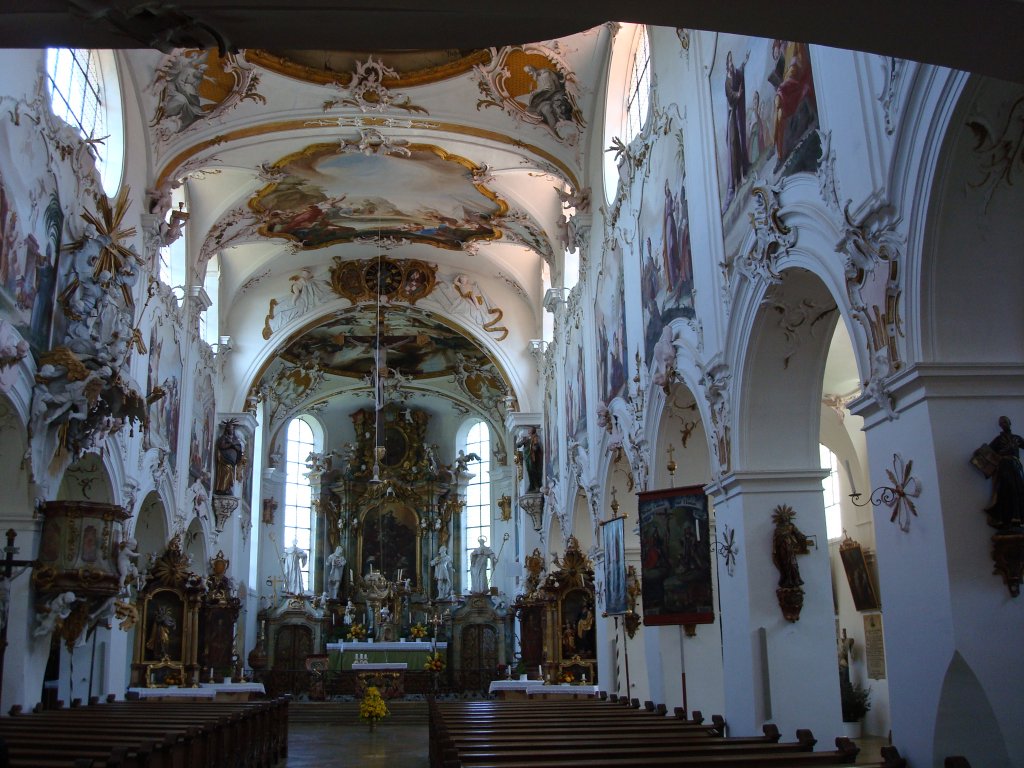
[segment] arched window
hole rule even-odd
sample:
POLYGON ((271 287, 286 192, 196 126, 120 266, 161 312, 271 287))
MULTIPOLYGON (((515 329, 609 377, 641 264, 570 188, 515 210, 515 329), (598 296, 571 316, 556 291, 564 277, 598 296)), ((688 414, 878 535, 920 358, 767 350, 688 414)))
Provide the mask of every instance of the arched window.
POLYGON ((490 461, 490 435, 488 425, 483 421, 476 421, 470 427, 461 448, 466 455, 475 454, 481 458, 478 462, 472 462, 467 465, 467 470, 475 476, 469 480, 466 491, 466 504, 464 518, 464 583, 469 585, 470 552, 478 546, 478 539, 482 536, 491 544, 491 500, 489 471, 490 461))
POLYGON ((839 466, 837 455, 823 444, 819 444, 821 467, 829 470, 829 475, 822 480, 826 521, 827 538, 830 540, 842 538, 841 498, 839 466))
POLYGON ((645 26, 640 26, 634 44, 631 56, 628 89, 625 95, 624 120, 622 139, 627 144, 640 133, 647 118, 650 92, 650 51, 648 34, 645 26))
MULTIPOLYGON (((606 98, 605 131, 605 146, 610 146, 617 140, 627 147, 642 130, 648 116, 651 84, 651 59, 648 33, 645 25, 621 24, 612 48, 606 98)), ((610 202, 614 199, 620 180, 619 165, 623 159, 620 152, 607 151, 604 160, 604 175, 606 199, 610 202)))
POLYGON ((310 453, 319 450, 313 429, 304 416, 290 420, 286 434, 286 470, 284 512, 284 531, 283 548, 291 547, 295 543, 309 555, 303 574, 303 585, 308 590, 312 588, 313 565, 315 559, 312 550, 312 544, 315 540, 314 517, 311 503, 312 499, 311 488, 307 474, 309 470, 306 462, 310 453))
POLYGON ((114 195, 120 186, 124 155, 124 134, 122 120, 120 92, 115 59, 112 52, 83 49, 52 48, 47 50, 47 85, 54 114, 77 129, 83 140, 90 141, 104 191, 109 196, 114 195))

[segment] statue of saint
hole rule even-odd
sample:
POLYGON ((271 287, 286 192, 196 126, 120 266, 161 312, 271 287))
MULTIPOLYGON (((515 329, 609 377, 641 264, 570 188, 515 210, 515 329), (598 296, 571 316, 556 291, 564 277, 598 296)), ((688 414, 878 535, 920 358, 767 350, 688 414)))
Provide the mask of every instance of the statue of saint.
POLYGON ((1024 522, 1024 470, 1020 458, 1020 449, 1024 447, 1024 438, 1012 433, 1010 419, 1006 416, 1001 416, 998 421, 1001 431, 992 441, 976 450, 971 462, 992 480, 992 495, 984 510, 990 525, 1001 530, 1021 527, 1024 522))
POLYGON ((797 554, 807 554, 809 539, 793 524, 794 510, 790 507, 781 504, 773 513, 772 519, 774 523, 772 559, 780 574, 778 584, 779 588, 799 588, 803 583, 797 562, 797 554))
POLYGON ((530 427, 528 433, 518 440, 517 447, 522 451, 522 459, 527 479, 527 492, 532 493, 541 491, 543 468, 543 449, 536 427, 530 427))
POLYGON ((486 543, 486 539, 481 536, 478 540, 479 546, 471 552, 470 559, 471 593, 476 594, 485 593, 489 590, 487 569, 489 564, 493 568, 497 561, 497 556, 486 543))
POLYGON ((430 562, 434 569, 434 578, 436 586, 436 599, 441 600, 446 600, 452 598, 453 582, 453 571, 452 560, 449 554, 446 546, 442 545, 439 549, 438 553, 430 562))
POLYGON ((235 483, 242 481, 247 461, 244 454, 244 448, 241 438, 236 431, 236 423, 234 419, 227 419, 222 426, 222 431, 216 442, 216 453, 214 487, 214 493, 218 495, 233 495, 235 483))
POLYGON ((341 545, 338 545, 332 553, 327 558, 325 563, 328 571, 328 587, 327 594, 330 599, 338 599, 344 575, 344 568, 347 561, 342 551, 341 545))
POLYGON ((299 547, 297 539, 293 539, 293 545, 284 551, 284 591, 289 594, 300 595, 305 593, 303 578, 303 569, 308 561, 307 552, 299 547))

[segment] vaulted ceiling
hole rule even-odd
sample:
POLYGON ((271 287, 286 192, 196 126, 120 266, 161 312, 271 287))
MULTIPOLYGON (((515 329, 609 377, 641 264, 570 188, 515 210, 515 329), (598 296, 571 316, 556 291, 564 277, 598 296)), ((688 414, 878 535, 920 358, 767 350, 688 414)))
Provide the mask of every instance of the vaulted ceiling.
POLYGON ((198 283, 209 266, 218 268, 221 332, 233 338, 226 372, 229 390, 269 397, 276 421, 315 404, 348 412, 367 405, 378 345, 386 354, 378 363, 401 402, 436 411, 475 412, 498 424, 509 401, 530 408, 537 379, 529 342, 542 336, 541 305, 565 237, 563 199, 579 189, 592 139, 589 127, 602 100, 594 85, 603 78, 612 33, 605 25, 561 40, 504 48, 359 54, 333 51, 246 50, 221 57, 216 50, 133 51, 125 53, 148 124, 157 183, 151 201, 172 194, 186 203, 190 217, 185 230, 190 252, 199 256, 190 281, 198 283))
POLYGON ((1024 4, 1018 0, 864 0, 841 3, 766 3, 761 0, 706 2, 699 0, 647 0, 641 3, 618 0, 526 0, 510 5, 463 0, 436 0, 428 5, 388 0, 359 0, 343 3, 321 0, 287 3, 259 0, 241 2, 184 0, 173 3, 101 2, 94 0, 6 0, 0 8, 0 45, 7 47, 43 47, 60 43, 92 47, 207 47, 219 44, 234 48, 368 50, 469 49, 559 38, 614 20, 775 37, 873 52, 948 66, 1017 81, 1024 81, 1024 57, 1019 56, 1019 42, 1024 32, 1024 4))

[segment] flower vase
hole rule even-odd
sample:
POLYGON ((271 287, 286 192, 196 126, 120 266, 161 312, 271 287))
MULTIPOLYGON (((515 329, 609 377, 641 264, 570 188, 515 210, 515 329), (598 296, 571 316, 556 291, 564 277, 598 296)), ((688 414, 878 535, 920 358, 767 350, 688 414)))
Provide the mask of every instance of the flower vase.
POLYGON ((375 732, 377 722, 377 718, 369 718, 368 723, 369 728, 369 732, 375 732))

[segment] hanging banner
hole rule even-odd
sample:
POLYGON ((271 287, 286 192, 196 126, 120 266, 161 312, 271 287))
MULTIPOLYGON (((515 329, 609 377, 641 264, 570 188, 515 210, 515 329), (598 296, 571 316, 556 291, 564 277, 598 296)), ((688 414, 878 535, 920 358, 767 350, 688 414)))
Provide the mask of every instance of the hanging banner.
POLYGON ((707 498, 700 485, 683 488, 663 490, 638 494, 642 566, 643 619, 646 626, 711 623, 714 619, 711 567, 711 549, 707 498))
POLYGON ((602 540, 604 555, 605 612, 609 615, 621 615, 627 612, 626 572, 624 542, 624 517, 619 517, 602 523, 602 540))

